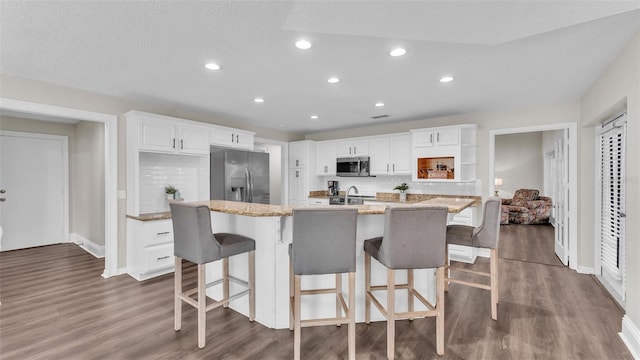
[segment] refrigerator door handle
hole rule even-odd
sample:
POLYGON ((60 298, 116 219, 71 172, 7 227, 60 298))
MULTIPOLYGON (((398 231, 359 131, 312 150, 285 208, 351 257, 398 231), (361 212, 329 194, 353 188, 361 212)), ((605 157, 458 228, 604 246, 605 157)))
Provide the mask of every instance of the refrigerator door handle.
POLYGON ((249 168, 245 168, 245 175, 246 187, 245 185, 246 192, 246 196, 245 201, 248 202, 253 202, 252 196, 253 194, 252 184, 251 175, 249 168))

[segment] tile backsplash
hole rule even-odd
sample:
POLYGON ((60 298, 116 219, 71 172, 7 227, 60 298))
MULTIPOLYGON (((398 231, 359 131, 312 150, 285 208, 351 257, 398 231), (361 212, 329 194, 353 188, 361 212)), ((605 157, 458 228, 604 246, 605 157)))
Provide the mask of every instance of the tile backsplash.
POLYGON ((165 192, 165 186, 171 185, 178 189, 182 198, 187 201, 209 200, 209 156, 193 156, 147 153, 141 152, 139 161, 140 171, 140 213, 147 213, 169 211, 169 206, 165 192))
MULTIPOLYGON (((408 193, 421 194, 465 195, 474 196, 481 194, 481 188, 479 180, 471 182, 411 182, 411 175, 401 176, 388 176, 383 175, 374 177, 344 177, 324 176, 322 184, 326 186, 328 180, 338 180, 340 191, 346 191, 351 185, 355 185, 359 189, 359 194, 375 196, 376 192, 394 192, 393 188, 402 183, 407 183, 409 186, 408 193)), ((324 190, 323 189, 310 189, 313 190, 324 190)))

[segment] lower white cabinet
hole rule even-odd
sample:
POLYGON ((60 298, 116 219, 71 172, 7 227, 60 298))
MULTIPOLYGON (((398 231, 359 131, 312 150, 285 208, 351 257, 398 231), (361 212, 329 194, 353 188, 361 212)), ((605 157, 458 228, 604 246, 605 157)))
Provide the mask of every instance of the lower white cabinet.
POLYGON ((127 219, 127 273, 136 279, 140 281, 174 271, 173 233, 172 220, 168 219, 147 221, 142 221, 131 219, 127 219))

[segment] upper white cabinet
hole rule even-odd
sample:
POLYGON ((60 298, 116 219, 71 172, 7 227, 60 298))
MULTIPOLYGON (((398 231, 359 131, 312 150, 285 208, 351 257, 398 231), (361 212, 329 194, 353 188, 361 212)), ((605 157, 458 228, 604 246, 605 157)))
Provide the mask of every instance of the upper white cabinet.
POLYGON ((321 142, 317 144, 317 175, 322 176, 336 176, 336 163, 337 155, 336 142, 328 141, 326 142, 321 142))
POLYGON ((289 143, 289 168, 308 168, 313 156, 315 159, 315 143, 311 141, 301 141, 297 142, 293 142, 289 143))
POLYGON ((253 150, 254 146, 254 137, 255 133, 229 128, 215 126, 211 131, 211 144, 221 146, 239 148, 253 150))
POLYGON ((476 177, 476 125, 456 125, 446 127, 430 128, 411 130, 413 143, 411 171, 413 181, 474 181, 476 177))
POLYGON ((141 114, 133 114, 133 116, 127 116, 128 121, 138 121, 138 128, 139 138, 138 149, 141 151, 146 151, 168 153, 176 153, 202 155, 209 153, 209 137, 206 127, 182 124, 162 119, 153 118, 153 115, 141 114))
POLYGON ((369 139, 370 171, 372 175, 406 175, 411 174, 411 134, 396 135, 374 138, 369 139))
POLYGON ((457 145, 459 141, 459 132, 457 128, 433 128, 431 129, 423 129, 412 131, 412 139, 413 147, 427 147, 449 145, 457 145))
POLYGON ((355 138, 346 140, 336 141, 336 157, 363 156, 369 155, 369 139, 359 139, 355 138))

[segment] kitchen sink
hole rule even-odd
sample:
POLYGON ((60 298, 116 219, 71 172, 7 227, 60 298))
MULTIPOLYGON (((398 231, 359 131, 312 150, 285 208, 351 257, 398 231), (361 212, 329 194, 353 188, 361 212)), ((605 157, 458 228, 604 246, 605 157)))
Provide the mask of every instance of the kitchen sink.
MULTIPOLYGON (((365 199, 366 200, 374 200, 376 196, 356 195, 350 195, 348 198, 348 204, 351 205, 362 205, 365 199)), ((329 204, 332 205, 345 205, 345 197, 343 196, 331 196, 329 200, 329 204)))

